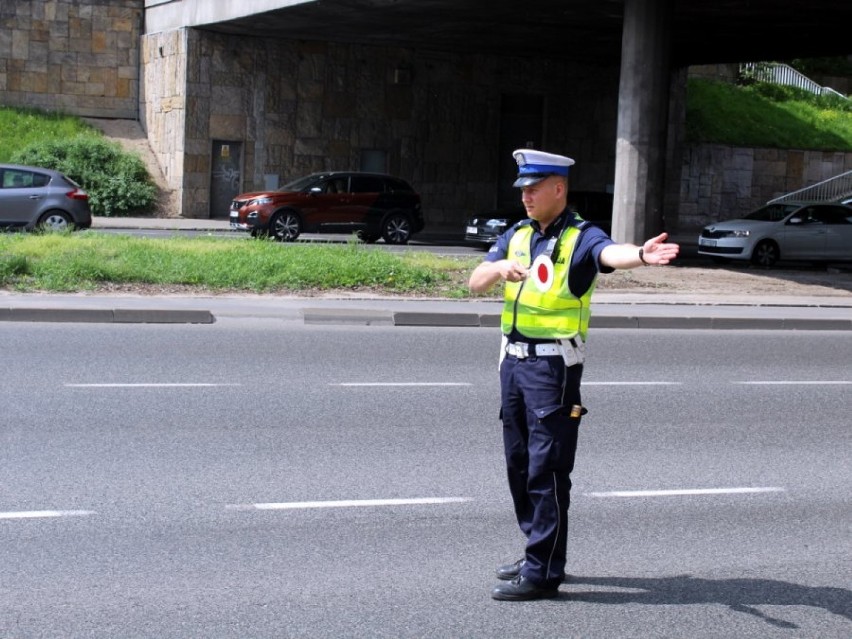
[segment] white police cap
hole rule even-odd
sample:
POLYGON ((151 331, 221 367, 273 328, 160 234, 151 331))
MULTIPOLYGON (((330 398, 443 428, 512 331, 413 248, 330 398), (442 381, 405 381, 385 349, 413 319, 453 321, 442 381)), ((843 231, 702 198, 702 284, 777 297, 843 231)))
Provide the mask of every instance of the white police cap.
POLYGON ((576 162, 568 157, 531 149, 518 149, 513 152, 513 156, 517 162, 519 168, 519 172, 516 180, 513 184, 514 187, 530 186, 552 175, 568 176, 569 167, 576 162))

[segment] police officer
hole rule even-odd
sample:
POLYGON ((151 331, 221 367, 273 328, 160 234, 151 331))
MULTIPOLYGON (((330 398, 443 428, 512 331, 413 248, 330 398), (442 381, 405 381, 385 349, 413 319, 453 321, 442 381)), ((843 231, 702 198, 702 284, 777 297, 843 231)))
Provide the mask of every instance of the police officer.
POLYGON ((496 569, 501 583, 492 590, 492 597, 499 600, 527 600, 554 597, 564 577, 567 540, 567 516, 579 423, 586 410, 581 403, 580 388, 591 301, 597 274, 649 265, 666 265, 678 255, 679 245, 667 242, 665 232, 640 246, 615 243, 606 233, 567 210, 568 169, 575 162, 569 157, 522 148, 512 153, 520 169, 514 186, 520 188, 528 218, 507 229, 472 273, 468 284, 472 292, 484 292, 499 281, 505 281, 500 372, 501 390, 501 417, 509 486, 519 527, 527 539, 524 558, 496 569))

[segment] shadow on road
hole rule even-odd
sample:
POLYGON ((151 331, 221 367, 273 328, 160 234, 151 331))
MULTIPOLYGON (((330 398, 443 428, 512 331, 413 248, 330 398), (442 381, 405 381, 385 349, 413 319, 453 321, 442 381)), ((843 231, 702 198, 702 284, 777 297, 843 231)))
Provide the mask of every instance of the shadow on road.
POLYGON ((722 604, 734 611, 752 615, 778 628, 791 629, 799 628, 796 624, 764 614, 755 606, 809 606, 823 609, 852 621, 852 591, 842 588, 804 586, 789 582, 765 579, 722 579, 718 580, 697 578, 687 575, 653 578, 572 576, 566 582, 573 587, 571 591, 562 591, 561 598, 574 601, 602 604, 628 604, 632 603, 653 605, 722 604), (634 592, 576 591, 578 585, 585 585, 632 589, 634 592))

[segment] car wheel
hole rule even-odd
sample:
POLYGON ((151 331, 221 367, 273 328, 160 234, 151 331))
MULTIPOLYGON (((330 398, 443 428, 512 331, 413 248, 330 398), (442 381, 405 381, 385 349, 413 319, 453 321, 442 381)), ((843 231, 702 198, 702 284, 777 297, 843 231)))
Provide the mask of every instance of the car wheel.
POLYGON ((40 229, 51 231, 63 231, 73 229, 73 223, 69 214, 63 211, 57 210, 51 210, 41 216, 36 226, 40 229))
POLYGON ((289 211, 284 211, 274 215, 269 224, 269 235, 278 241, 293 241, 298 238, 301 232, 301 222, 298 215, 289 211))
POLYGON ((777 244, 770 240, 763 240, 756 245, 753 251, 751 260, 753 264, 764 267, 771 267, 777 262, 780 256, 779 248, 777 244))
POLYGON ((357 231, 357 237, 363 242, 371 244, 376 242, 381 236, 379 234, 364 232, 366 231, 357 231))
POLYGON ((407 244, 411 235, 411 223, 409 217, 402 213, 391 213, 384 221, 382 225, 382 236, 387 244, 407 244))

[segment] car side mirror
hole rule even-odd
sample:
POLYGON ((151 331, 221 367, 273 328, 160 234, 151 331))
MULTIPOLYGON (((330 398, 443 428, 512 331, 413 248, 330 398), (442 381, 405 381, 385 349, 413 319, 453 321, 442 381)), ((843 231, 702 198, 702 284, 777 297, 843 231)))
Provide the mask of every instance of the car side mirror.
POLYGON ((803 218, 796 216, 790 218, 787 222, 787 224, 794 225, 799 225, 803 223, 803 218))
POLYGON ((319 195, 319 194, 323 193, 323 191, 322 187, 316 186, 312 187, 309 191, 310 194, 315 195, 319 195))

